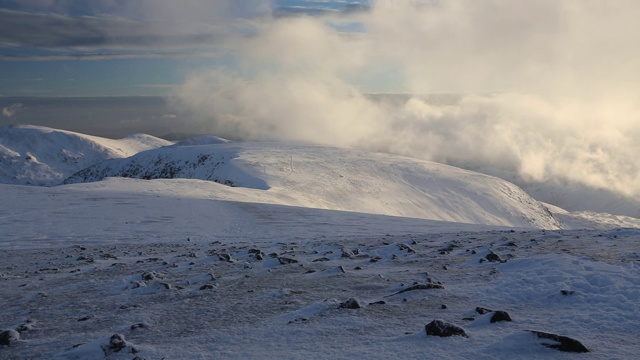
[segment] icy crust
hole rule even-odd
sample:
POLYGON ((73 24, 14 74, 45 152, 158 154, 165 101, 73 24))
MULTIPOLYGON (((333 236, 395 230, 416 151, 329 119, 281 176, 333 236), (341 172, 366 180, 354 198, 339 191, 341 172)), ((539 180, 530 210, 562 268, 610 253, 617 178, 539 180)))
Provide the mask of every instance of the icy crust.
POLYGON ((398 156, 346 149, 286 143, 223 143, 212 145, 164 147, 139 153, 127 159, 113 159, 82 170, 65 180, 66 184, 99 181, 108 177, 124 177, 142 179, 170 179, 179 178, 207 180, 234 187, 265 190, 258 201, 309 207, 478 224, 556 229, 561 225, 546 208, 515 185, 497 178, 436 163, 398 156))
POLYGON ((372 358, 483 358, 575 358, 553 347, 555 341, 534 334, 551 333, 580 342, 588 350, 587 359, 634 358, 637 352, 637 330, 640 326, 640 270, 637 246, 640 234, 637 230, 582 231, 489 231, 395 236, 337 237, 328 228, 323 239, 292 239, 285 236, 264 241, 179 239, 161 243, 147 242, 72 246, 59 248, 2 251, 0 328, 21 330, 19 340, 0 348, 0 357, 15 359, 131 359, 137 356, 148 359, 207 358, 372 358), (423 329, 435 320, 463 326, 465 336, 428 336, 423 329), (489 309, 509 312, 511 321, 492 322, 489 309), (502 261, 487 261, 489 254, 497 254, 502 261))
POLYGON ((0 126, 0 183, 45 186, 57 185, 70 175, 82 169, 108 159, 128 157, 138 152, 172 144, 173 143, 144 134, 136 134, 120 140, 109 139, 45 127, 22 125, 0 126))

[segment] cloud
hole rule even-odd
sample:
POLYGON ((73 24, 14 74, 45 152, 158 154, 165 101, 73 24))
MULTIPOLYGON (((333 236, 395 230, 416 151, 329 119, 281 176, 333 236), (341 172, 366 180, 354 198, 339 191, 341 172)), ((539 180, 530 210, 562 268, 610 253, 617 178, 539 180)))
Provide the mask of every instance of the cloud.
POLYGON ((195 71, 178 92, 174 106, 219 136, 241 139, 273 139, 298 140, 390 152, 472 168, 491 169, 516 175, 523 182, 573 182, 640 198, 640 165, 636 155, 640 150, 639 66, 640 47, 630 45, 640 43, 640 3, 629 0, 505 1, 490 0, 404 1, 378 0, 367 11, 354 14, 352 20, 362 24, 363 33, 337 33, 325 17, 298 17, 268 18, 256 25, 256 36, 234 40, 235 67, 195 71), (364 94, 368 86, 387 83, 414 94, 459 93, 454 102, 432 97, 415 96, 403 101, 379 101, 364 94))
POLYGON ((3 107, 2 111, 2 115, 8 118, 10 118, 14 117, 17 113, 21 112, 25 108, 23 104, 19 103, 14 103, 14 104, 7 106, 3 107))

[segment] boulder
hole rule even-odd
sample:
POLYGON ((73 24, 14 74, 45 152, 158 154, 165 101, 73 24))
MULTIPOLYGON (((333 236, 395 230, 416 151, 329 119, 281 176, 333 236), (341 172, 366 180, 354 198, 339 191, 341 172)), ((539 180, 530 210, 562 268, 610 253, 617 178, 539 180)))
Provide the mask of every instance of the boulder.
POLYGON ((437 336, 442 337, 457 336, 468 337, 467 333, 462 327, 446 322, 442 320, 436 319, 430 323, 425 326, 426 332, 428 336, 437 336))

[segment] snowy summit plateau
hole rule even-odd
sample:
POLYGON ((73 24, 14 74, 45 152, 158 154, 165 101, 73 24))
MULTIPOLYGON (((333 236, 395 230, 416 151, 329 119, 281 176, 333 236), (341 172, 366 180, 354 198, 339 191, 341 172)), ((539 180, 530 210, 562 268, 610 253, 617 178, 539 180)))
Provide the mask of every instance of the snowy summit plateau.
POLYGON ((0 359, 370 358, 580 358, 591 359, 633 358, 640 349, 636 341, 640 323, 640 218, 590 211, 573 212, 540 201, 515 184, 493 176, 433 162, 388 154, 296 142, 233 142, 211 135, 173 142, 140 133, 116 140, 38 126, 0 126, 0 314, 0 359))

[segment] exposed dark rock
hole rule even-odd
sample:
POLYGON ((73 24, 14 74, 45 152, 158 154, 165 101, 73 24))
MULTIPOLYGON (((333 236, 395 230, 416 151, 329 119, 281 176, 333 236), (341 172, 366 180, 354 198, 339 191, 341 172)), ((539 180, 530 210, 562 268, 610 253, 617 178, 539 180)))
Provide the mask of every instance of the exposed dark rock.
POLYGON ((383 258, 379 256, 375 256, 371 258, 370 261, 370 262, 374 263, 377 262, 383 258))
POLYGON ((565 352, 575 352, 579 353, 590 352, 580 341, 568 337, 550 333, 542 332, 538 331, 526 330, 527 331, 534 334, 540 339, 550 340, 554 343, 542 343, 542 345, 550 348, 565 352))
POLYGON ((224 253, 220 254, 218 254, 218 257, 220 261, 229 262, 233 262, 231 255, 224 253))
POLYGON ((298 263, 298 260, 292 259, 293 258, 283 257, 278 257, 278 261, 283 265, 288 264, 298 263))
POLYGON ((382 300, 380 301, 369 303, 369 305, 385 305, 386 303, 387 302, 382 300))
POLYGON ((297 318, 288 322, 289 324, 296 323, 305 323, 309 321, 309 319, 304 317, 300 317, 302 318, 297 318))
POLYGON ((442 304, 441 306, 441 310, 442 308, 443 310, 448 308, 449 307, 445 304, 442 304))
POLYGON ((493 252, 490 252, 490 253, 480 260, 480 262, 483 262, 487 261, 492 262, 497 262, 504 263, 507 261, 503 259, 499 256, 499 255, 493 252))
POLYGON ((10 346, 12 344, 20 340, 20 334, 18 331, 11 329, 0 332, 0 345, 10 346))
POLYGON ((155 272, 146 272, 148 273, 143 273, 142 278, 142 280, 146 281, 150 281, 156 279, 157 275, 155 272))
POLYGON ((350 299, 346 301, 339 304, 339 308, 348 309, 358 309, 362 307, 357 299, 353 298, 350 298, 350 299))
POLYGON ((120 334, 115 334, 111 336, 109 343, 109 347, 108 349, 115 352, 118 352, 126 347, 127 344, 124 335, 120 334))
POLYGON ((493 310, 481 307, 476 307, 475 312, 478 314, 483 315, 488 313, 493 312, 493 310))
POLYGON ((430 323, 425 326, 427 336, 438 336, 442 337, 457 336, 468 337, 467 333, 462 327, 440 320, 436 319, 430 323))
POLYGON ((494 323, 504 321, 510 322, 513 321, 510 315, 505 311, 495 311, 490 320, 490 323, 494 323))
POLYGON ((214 289, 214 286, 210 284, 207 284, 202 286, 198 289, 201 290, 209 290, 214 289))
POLYGON ((355 256, 354 252, 351 251, 347 249, 342 249, 342 253, 341 257, 344 258, 351 258, 355 256))
POLYGON ((85 316, 77 320, 79 322, 81 322, 89 320, 95 317, 94 315, 87 315, 89 316, 85 316))
POLYGON ((316 259, 311 262, 324 262, 329 261, 331 260, 325 257, 321 257, 321 258, 316 259))
POLYGON ((563 289, 562 291, 561 289, 561 294, 565 296, 575 295, 575 291, 571 290, 567 290, 563 289))
POLYGON ((35 321, 31 320, 27 320, 26 323, 20 325, 15 329, 20 333, 22 333, 33 329, 35 324, 35 321))
POLYGON ((405 250, 410 253, 414 253, 415 255, 416 251, 410 246, 405 244, 400 243, 402 244, 398 244, 399 249, 401 250, 405 250))
POLYGON ((141 329, 145 329, 149 328, 149 325, 145 323, 135 323, 137 324, 133 324, 130 328, 133 332, 133 330, 141 329))
POLYGON ((440 284, 434 283, 430 283, 426 284, 417 284, 409 287, 387 296, 387 297, 397 295, 405 292, 417 290, 421 290, 440 289, 444 289, 444 286, 440 284))

